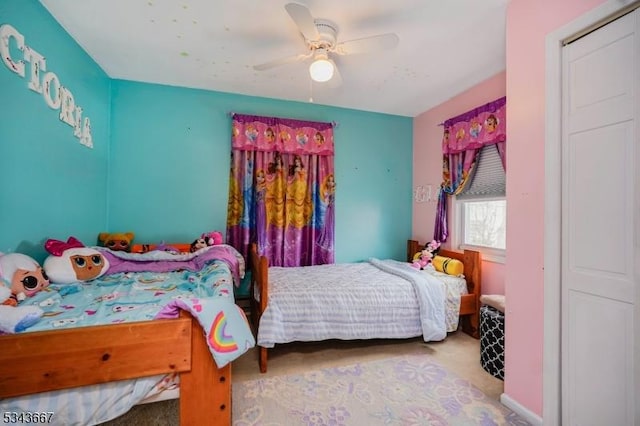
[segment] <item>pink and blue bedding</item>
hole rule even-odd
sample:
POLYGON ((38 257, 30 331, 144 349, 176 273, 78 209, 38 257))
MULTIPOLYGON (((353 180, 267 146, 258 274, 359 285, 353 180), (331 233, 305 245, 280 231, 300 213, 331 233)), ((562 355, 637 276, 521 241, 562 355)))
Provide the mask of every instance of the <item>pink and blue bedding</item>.
MULTIPOLYGON (((106 274, 92 281, 59 285, 54 283, 25 302, 43 308, 44 316, 25 332, 179 317, 180 310, 187 310, 198 320, 204 331, 210 351, 218 367, 222 367, 243 354, 256 344, 243 310, 234 303, 234 285, 238 285, 244 273, 244 259, 232 246, 220 245, 205 248, 191 254, 175 254, 162 251, 134 254, 99 248, 109 261, 110 267, 106 274)), ((0 408, 4 411, 53 411, 58 424, 93 424, 106 421, 124 413, 151 393, 158 392, 173 382, 166 375, 150 377, 0 400, 0 408)))

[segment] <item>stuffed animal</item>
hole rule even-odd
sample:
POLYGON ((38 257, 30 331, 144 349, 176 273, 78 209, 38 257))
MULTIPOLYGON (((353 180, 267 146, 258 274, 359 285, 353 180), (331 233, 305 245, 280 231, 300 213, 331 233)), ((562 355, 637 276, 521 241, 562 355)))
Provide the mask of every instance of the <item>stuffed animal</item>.
POLYGON ((26 306, 14 306, 10 303, 6 305, 5 301, 12 299, 12 290, 0 283, 0 334, 5 333, 13 333, 20 332, 31 326, 43 316, 43 311, 39 307, 30 305, 26 306))
POLYGON ((208 247, 206 240, 203 238, 198 238, 191 243, 190 250, 192 253, 203 248, 208 247))
POLYGON ((422 251, 415 254, 413 259, 412 266, 417 269, 421 270, 431 263, 433 259, 439 250, 441 243, 435 240, 430 241, 422 251))
POLYGON ((49 278, 38 262, 25 254, 19 253, 9 253, 0 255, 0 277, 7 285, 11 293, 11 297, 2 299, 3 304, 16 306, 25 299, 32 296, 49 285, 49 278))
POLYGON ((103 232, 98 235, 98 239, 101 245, 110 249, 114 251, 124 251, 129 252, 131 249, 132 242, 134 238, 134 233, 130 232, 122 233, 109 233, 103 232))
POLYGON ((217 231, 211 231, 213 232, 204 233, 197 239, 192 242, 190 249, 191 252, 194 252, 202 248, 203 248, 215 245, 222 244, 223 240, 222 232, 217 231))
POLYGON ((422 270, 432 261, 433 257, 432 253, 428 249, 424 249, 420 252, 416 253, 413 259, 412 266, 417 269, 422 270))
POLYGON ((464 264, 459 260, 447 257, 441 256, 435 256, 432 260, 432 264, 436 271, 445 273, 449 275, 459 276, 464 274, 464 264))
POLYGON ((73 237, 69 237, 66 243, 58 240, 50 239, 45 242, 45 249, 51 254, 45 260, 43 266, 46 273, 52 282, 64 284, 80 281, 90 281, 103 275, 108 269, 110 265, 104 255, 94 248, 85 247, 83 243, 73 237))
POLYGON ((434 256, 438 253, 440 249, 441 243, 435 240, 433 240, 427 244, 425 248, 432 253, 433 257, 434 256))
POLYGON ((205 241, 208 247, 209 246, 222 244, 223 240, 223 237, 221 232, 217 231, 211 231, 213 232, 203 233, 201 236, 205 241))

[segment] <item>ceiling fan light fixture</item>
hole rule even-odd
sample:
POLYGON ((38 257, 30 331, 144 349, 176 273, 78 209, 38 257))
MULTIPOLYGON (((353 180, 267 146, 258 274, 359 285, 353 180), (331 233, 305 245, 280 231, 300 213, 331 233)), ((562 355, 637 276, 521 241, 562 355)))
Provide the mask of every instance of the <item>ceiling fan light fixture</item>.
POLYGON ((334 71, 334 67, 332 63, 325 57, 319 57, 312 62, 309 68, 309 72, 312 79, 317 82, 324 82, 328 81, 333 77, 334 71))

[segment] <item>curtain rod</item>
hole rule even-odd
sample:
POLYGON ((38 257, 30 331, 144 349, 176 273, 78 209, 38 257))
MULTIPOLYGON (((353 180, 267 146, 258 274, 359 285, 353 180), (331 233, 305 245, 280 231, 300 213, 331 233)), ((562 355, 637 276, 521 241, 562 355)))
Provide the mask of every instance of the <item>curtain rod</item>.
MULTIPOLYGON (((336 121, 332 121, 328 122, 334 127, 332 128, 338 128, 340 124, 336 121)), ((233 111, 229 111, 226 115, 231 118, 236 114, 240 114, 233 111)), ((314 121, 316 120, 300 119, 292 119, 290 120, 305 121, 314 121)), ((275 117, 273 118, 278 118, 289 119, 291 118, 275 117)), ((259 115, 257 114, 245 114, 248 115, 259 115)))

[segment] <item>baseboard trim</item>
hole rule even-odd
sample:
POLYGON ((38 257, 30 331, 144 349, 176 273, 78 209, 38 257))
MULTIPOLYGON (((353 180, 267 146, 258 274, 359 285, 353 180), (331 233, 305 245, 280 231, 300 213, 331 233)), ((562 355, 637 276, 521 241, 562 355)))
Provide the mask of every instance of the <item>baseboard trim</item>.
POLYGON ((504 393, 502 393, 500 397, 500 402, 534 426, 542 426, 543 422, 542 418, 531 411, 504 393))

